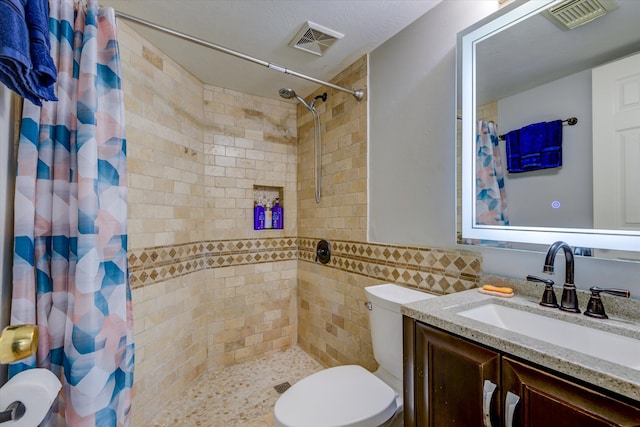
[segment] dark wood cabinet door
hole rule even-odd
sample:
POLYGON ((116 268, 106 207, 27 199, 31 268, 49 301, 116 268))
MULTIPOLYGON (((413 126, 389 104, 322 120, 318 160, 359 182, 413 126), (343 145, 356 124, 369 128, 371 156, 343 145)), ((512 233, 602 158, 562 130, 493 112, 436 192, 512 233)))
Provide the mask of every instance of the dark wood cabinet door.
POLYGON ((500 423, 500 357, 499 353, 423 324, 417 323, 415 329, 414 391, 414 423, 415 427, 481 427, 487 425, 498 427, 500 423))
POLYGON ((503 356, 502 361, 502 390, 501 397, 506 427, 611 427, 615 426, 634 427, 640 426, 640 409, 619 401, 595 391, 560 378, 552 374, 503 356))

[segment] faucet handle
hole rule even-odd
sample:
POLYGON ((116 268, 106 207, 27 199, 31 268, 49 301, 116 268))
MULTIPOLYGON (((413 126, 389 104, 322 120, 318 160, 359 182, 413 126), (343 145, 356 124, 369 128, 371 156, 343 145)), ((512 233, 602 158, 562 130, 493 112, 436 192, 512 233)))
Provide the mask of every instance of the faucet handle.
POLYGON ((617 289, 613 288, 605 289, 595 286, 594 286, 589 289, 591 292, 591 296, 587 304, 587 307, 584 314, 591 317, 603 319, 607 319, 608 317, 605 312, 604 306, 600 297, 600 293, 604 293, 612 295, 617 296, 628 298, 630 297, 630 290, 617 289))
POLYGON ((539 304, 546 307, 557 308, 559 307, 555 293, 553 289, 554 281, 550 279, 546 279, 531 275, 526 276, 527 281, 545 283, 545 289, 541 300, 539 304))

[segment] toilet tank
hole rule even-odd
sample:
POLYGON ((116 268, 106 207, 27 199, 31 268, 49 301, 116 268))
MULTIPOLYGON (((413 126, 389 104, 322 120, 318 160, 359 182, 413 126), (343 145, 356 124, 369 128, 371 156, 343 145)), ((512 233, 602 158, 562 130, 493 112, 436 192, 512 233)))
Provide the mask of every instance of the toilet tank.
POLYGON ((365 288, 366 300, 371 303, 369 315, 374 357, 381 367, 398 379, 402 380, 402 356, 403 350, 402 335, 402 315, 400 311, 401 305, 431 298, 436 296, 393 284, 382 284, 365 288))

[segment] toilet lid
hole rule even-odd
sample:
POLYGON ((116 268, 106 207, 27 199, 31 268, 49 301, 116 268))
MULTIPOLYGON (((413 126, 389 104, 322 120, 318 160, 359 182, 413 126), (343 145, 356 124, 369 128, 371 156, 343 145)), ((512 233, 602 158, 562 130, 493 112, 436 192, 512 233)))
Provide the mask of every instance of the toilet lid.
POLYGON ((346 365, 327 369, 316 373, 296 383, 281 396, 276 403, 274 410, 275 426, 290 427, 364 427, 379 426, 392 417, 397 409, 395 391, 380 379, 362 367, 355 365, 346 365))

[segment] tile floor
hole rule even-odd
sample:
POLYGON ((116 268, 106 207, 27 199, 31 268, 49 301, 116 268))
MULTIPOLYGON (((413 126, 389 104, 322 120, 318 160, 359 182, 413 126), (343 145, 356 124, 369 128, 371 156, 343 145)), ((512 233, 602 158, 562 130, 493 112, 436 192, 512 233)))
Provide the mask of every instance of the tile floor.
POLYGON ((274 386, 286 382, 293 384, 306 376, 323 368, 322 365, 298 347, 294 347, 287 350, 269 355, 221 370, 205 373, 191 389, 182 393, 179 399, 167 406, 163 412, 159 413, 153 423, 153 427, 190 427, 194 426, 209 427, 273 427, 272 411, 279 394, 275 391, 274 386))

